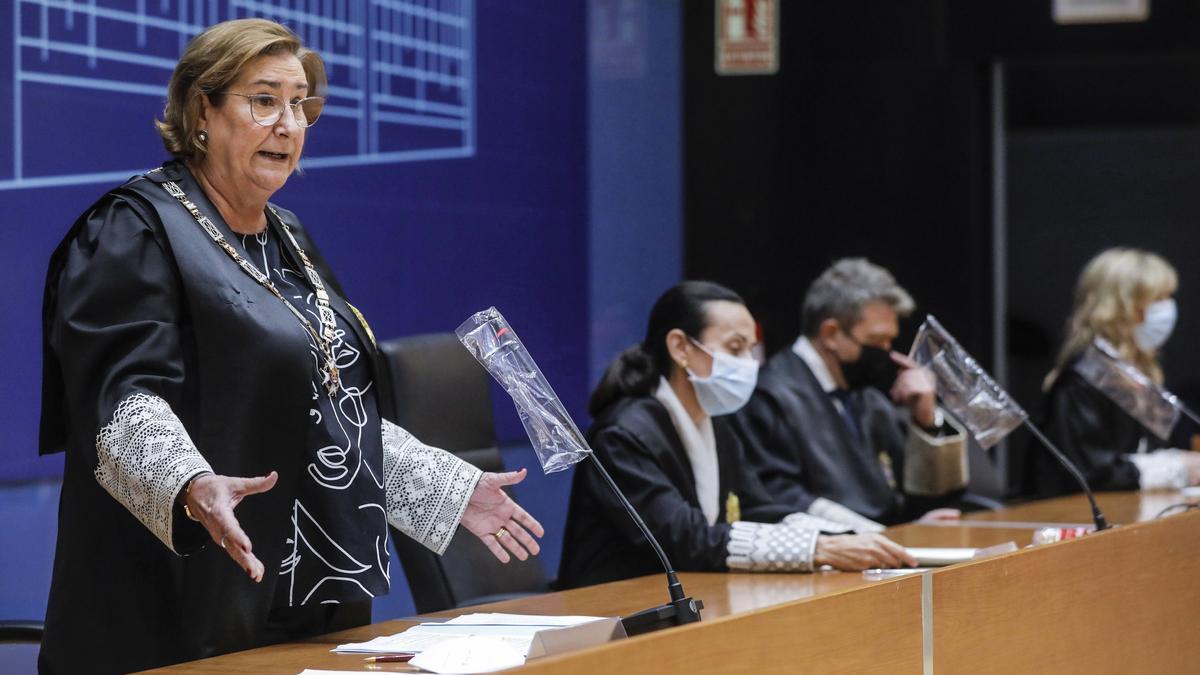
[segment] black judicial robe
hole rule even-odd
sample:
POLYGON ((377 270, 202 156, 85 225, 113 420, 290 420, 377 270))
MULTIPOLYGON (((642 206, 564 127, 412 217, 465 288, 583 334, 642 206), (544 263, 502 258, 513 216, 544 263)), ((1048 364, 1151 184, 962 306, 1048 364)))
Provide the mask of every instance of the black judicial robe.
MULTIPOLYGON (((307 415, 312 403, 311 360, 306 330, 281 302, 235 265, 183 208, 156 183, 175 179, 200 210, 233 237, 186 167, 173 162, 106 194, 78 219, 51 258, 44 297, 44 355, 41 454, 66 451, 56 554, 39 665, 43 672, 127 672, 248 648, 265 642, 264 626, 272 604, 303 458, 307 415), (279 482, 269 493, 247 497, 235 515, 268 569, 257 585, 176 505, 173 553, 97 483, 96 432, 111 420, 117 402, 138 391, 167 400, 197 447, 218 474, 257 477, 278 470, 279 482)), ((361 345, 373 352, 375 344, 348 305, 335 277, 294 214, 277 209, 327 285, 332 308, 353 328, 361 345)), ((304 269, 286 237, 280 236, 293 266, 304 269)), ((369 354, 377 383, 385 376, 375 353, 369 354)))
MULTIPOLYGON (((725 571, 730 525, 725 521, 728 493, 737 494, 742 520, 773 523, 811 504, 811 498, 797 505, 774 502, 745 462, 742 447, 726 416, 712 418, 719 470, 719 512, 716 524, 708 525, 697 498, 692 467, 666 407, 653 396, 624 398, 608 408, 596 420, 587 434, 591 447, 658 540, 677 571, 725 571)), ((664 572, 656 554, 589 460, 576 465, 558 583, 563 589, 664 572)))
MULTIPOLYGON (((1094 491, 1139 490, 1140 473, 1136 465, 1123 455, 1136 453, 1144 438, 1149 449, 1160 449, 1164 444, 1118 406, 1074 371, 1072 359, 1063 370, 1047 394, 1041 428, 1065 455, 1075 463, 1094 491)), ((1032 485, 1034 494, 1044 497, 1075 493, 1083 491, 1071 476, 1035 439, 1027 449, 1027 468, 1026 485, 1032 485)))
POLYGON ((851 392, 851 400, 859 415, 864 440, 856 439, 806 363, 789 348, 770 358, 760 372, 757 388, 749 403, 735 415, 736 428, 745 445, 748 460, 774 499, 787 504, 806 495, 823 497, 839 503, 868 518, 887 524, 909 521, 937 505, 944 505, 947 500, 910 497, 889 483, 879 456, 887 456, 897 482, 902 478, 908 423, 888 398, 871 386, 851 392))

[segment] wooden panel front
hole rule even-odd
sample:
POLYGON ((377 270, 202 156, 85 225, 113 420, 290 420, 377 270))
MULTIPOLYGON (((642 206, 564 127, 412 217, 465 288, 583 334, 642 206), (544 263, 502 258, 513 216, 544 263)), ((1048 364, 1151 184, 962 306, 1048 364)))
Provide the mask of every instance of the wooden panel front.
POLYGON ((934 672, 949 673, 1079 672, 1098 673, 1195 673, 1200 660, 1200 640, 1195 639, 1195 621, 1200 615, 1200 585, 1196 581, 1200 551, 1200 513, 1191 513, 1119 528, 1077 539, 937 571, 932 574, 934 672))
MULTIPOLYGON (((679 575, 687 593, 705 602, 702 627, 714 625, 722 618, 736 616, 738 621, 747 613, 814 598, 826 599, 854 589, 885 584, 865 581, 859 573, 833 573, 810 574, 717 574, 685 573, 679 575)), ((314 638, 303 642, 265 647, 178 665, 155 672, 186 673, 296 673, 305 668, 340 670, 366 670, 362 655, 332 655, 329 650, 341 643, 365 641, 378 636, 399 633, 414 624, 410 621, 387 621, 314 638)), ((430 616, 453 616, 465 613, 490 611, 527 614, 621 616, 664 603, 668 599, 664 575, 654 575, 640 578, 440 613, 430 616)), ((836 620, 837 613, 823 603, 819 609, 828 620, 823 627, 826 632, 837 632, 843 624, 836 620)), ((706 633, 705 640, 724 646, 728 644, 706 633)), ((904 618, 909 622, 919 615, 919 605, 904 618)), ((648 637, 674 636, 685 627, 648 637)), ((381 670, 404 672, 406 667, 389 665, 381 670)), ((880 602, 886 605, 896 599, 885 593, 880 602)), ((890 618, 894 610, 879 609, 880 614, 890 618)), ((620 650, 633 647, 622 644, 620 650)))
MULTIPOLYGON (((921 580, 915 576, 896 580, 873 583, 845 592, 837 593, 633 638, 568 655, 536 660, 513 672, 534 674, 571 673, 577 675, 620 673, 920 673, 922 669, 921 580)), ((771 577, 746 575, 745 580, 749 585, 771 577)))
MULTIPOLYGON (((934 672, 1193 672, 1200 661, 1200 640, 1189 640, 1193 618, 1200 615, 1200 585, 1192 581, 1200 555, 1200 513, 1190 513, 932 572, 934 672)), ((866 582, 859 573, 798 574, 680 574, 688 594, 705 601, 704 622, 530 663, 520 671, 532 673, 671 672, 920 672, 922 668, 921 578, 916 576, 884 582, 866 582)), ((984 547, 1010 541, 1026 547, 1034 530, 1019 523, 1086 521, 1086 500, 1077 495, 971 516, 958 526, 907 525, 889 529, 888 535, 904 545, 984 547)), ((328 651, 337 644, 397 633, 414 624, 410 621, 388 621, 291 644, 266 647, 166 668, 171 673, 296 673, 304 669, 367 670, 361 655, 334 655, 328 651)), ((665 578, 656 575, 439 614, 445 617, 474 611, 597 616, 625 615, 666 601, 665 578)), ((1112 523, 1145 520, 1166 506, 1183 500, 1178 493, 1100 495, 1112 523)), ((375 671, 412 671, 405 665, 388 665, 375 671)))

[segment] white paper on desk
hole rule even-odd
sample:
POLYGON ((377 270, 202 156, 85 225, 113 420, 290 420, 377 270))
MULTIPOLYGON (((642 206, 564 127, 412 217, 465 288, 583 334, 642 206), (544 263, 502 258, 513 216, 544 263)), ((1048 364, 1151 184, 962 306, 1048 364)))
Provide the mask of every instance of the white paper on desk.
POLYGON ((582 616, 564 616, 530 615, 495 613, 473 613, 459 616, 445 622, 441 625, 510 626, 566 627, 600 620, 604 617, 582 616))
POLYGON ((337 653, 358 653, 369 654, 392 653, 420 653, 448 640, 467 637, 488 637, 506 641, 515 650, 522 654, 527 653, 535 634, 546 627, 536 626, 480 626, 466 625, 448 626, 444 624, 421 624, 398 634, 379 637, 365 643, 351 643, 337 646, 333 651, 337 653))
POLYGON ((476 636, 450 639, 442 642, 424 651, 409 662, 413 666, 435 673, 484 673, 521 666, 525 663, 525 655, 516 651, 504 640, 493 637, 476 636))
POLYGON ((923 567, 937 567, 950 565, 975 559, 979 559, 1018 550, 1016 544, 1012 541, 985 548, 961 548, 949 547, 937 548, 907 547, 907 551, 917 559, 919 565, 923 567))
POLYGON ((967 561, 973 559, 979 550, 975 548, 931 547, 906 547, 909 554, 916 558, 919 566, 923 567, 944 566, 967 561))
POLYGON ((474 613, 439 623, 421 623, 397 634, 378 637, 366 642, 342 644, 331 651, 338 653, 360 653, 369 654, 392 653, 420 653, 450 639, 469 637, 491 637, 505 641, 511 648, 523 655, 527 655, 535 635, 540 631, 574 626, 601 620, 601 617, 520 615, 487 613, 474 613))

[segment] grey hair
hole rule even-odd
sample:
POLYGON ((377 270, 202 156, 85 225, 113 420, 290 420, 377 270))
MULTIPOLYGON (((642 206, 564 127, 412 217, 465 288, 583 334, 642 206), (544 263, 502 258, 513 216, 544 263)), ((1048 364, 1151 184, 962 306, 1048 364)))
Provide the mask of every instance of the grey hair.
POLYGON ((884 302, 900 317, 906 317, 914 311, 915 304, 909 293, 898 284, 890 272, 864 258, 844 258, 837 261, 820 275, 808 289, 802 306, 801 323, 803 334, 809 337, 817 336, 821 322, 833 317, 847 330, 860 320, 862 307, 871 302, 884 302))

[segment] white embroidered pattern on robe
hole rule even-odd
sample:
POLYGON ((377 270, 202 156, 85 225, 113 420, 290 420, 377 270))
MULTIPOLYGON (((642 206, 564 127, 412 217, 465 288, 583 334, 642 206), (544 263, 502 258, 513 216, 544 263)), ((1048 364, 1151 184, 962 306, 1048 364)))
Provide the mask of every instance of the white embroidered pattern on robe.
POLYGON ((730 569, 760 572, 808 572, 813 570, 813 559, 818 534, 817 530, 781 524, 769 524, 738 521, 731 526, 730 539, 727 546, 728 556, 726 562, 730 569))
POLYGON ((388 520, 393 526, 439 555, 444 552, 454 534, 482 472, 448 452, 423 444, 410 433, 385 419, 383 423, 384 475, 388 520))
POLYGON ((174 552, 172 533, 175 501, 180 491, 193 476, 213 470, 190 439, 183 425, 166 401, 159 397, 138 392, 127 397, 117 405, 110 423, 101 429, 96 440, 98 463, 94 473, 99 484, 174 552))

